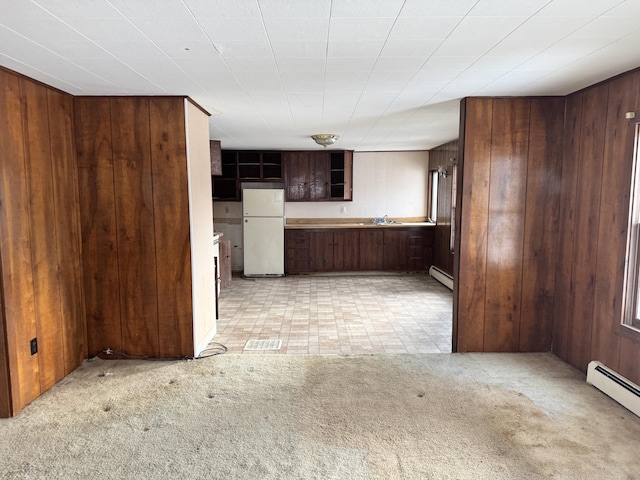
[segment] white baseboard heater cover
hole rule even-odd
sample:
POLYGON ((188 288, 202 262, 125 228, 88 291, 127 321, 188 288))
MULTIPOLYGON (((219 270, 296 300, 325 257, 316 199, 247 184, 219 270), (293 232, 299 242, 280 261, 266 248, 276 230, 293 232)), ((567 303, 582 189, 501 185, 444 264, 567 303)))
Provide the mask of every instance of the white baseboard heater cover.
POLYGON ((448 274, 435 266, 431 266, 429 270, 429 275, 447 287, 451 290, 453 290, 453 278, 448 274))
POLYGON ((640 417, 640 387, 630 381, 597 361, 591 361, 588 366, 587 377, 587 383, 594 386, 632 412, 640 417))

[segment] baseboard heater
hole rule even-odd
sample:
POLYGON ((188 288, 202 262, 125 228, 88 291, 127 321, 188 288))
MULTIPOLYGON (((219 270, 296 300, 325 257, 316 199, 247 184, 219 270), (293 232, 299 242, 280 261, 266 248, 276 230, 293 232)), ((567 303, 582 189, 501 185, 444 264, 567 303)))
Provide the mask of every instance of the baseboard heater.
POLYGON ((453 290, 453 277, 448 274, 435 266, 431 266, 429 270, 429 275, 447 287, 451 290, 453 290))
POLYGON ((623 406, 638 416, 640 416, 640 387, 630 381, 597 361, 591 361, 588 366, 587 377, 587 382, 597 388, 623 406))

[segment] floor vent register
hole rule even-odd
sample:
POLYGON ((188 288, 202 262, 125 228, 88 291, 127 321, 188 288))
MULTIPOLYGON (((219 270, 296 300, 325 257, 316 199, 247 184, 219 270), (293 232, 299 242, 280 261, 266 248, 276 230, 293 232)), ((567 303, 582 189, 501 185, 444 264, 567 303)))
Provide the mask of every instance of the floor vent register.
POLYGON ((278 339, 276 340, 248 340, 244 347, 244 350, 258 351, 265 350, 280 350, 282 344, 282 340, 278 339))

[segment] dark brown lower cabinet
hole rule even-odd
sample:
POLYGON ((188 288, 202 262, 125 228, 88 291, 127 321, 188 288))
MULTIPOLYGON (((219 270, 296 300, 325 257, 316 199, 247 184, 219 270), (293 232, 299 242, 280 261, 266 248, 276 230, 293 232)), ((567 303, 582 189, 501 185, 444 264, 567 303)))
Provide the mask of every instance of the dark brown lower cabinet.
POLYGON ((311 235, 309 231, 299 230, 285 230, 285 271, 290 274, 301 273, 306 273, 310 271, 310 254, 309 249, 310 243, 309 239, 311 235))
POLYGON ((333 249, 334 267, 335 271, 357 271, 359 268, 359 250, 360 230, 347 229, 333 232, 333 249))
POLYGON ((375 229, 360 230, 359 247, 359 266, 358 270, 364 271, 369 270, 382 270, 384 265, 383 261, 384 257, 383 254, 384 234, 383 230, 375 229))
POLYGON ((309 261, 310 271, 317 272, 325 272, 334 270, 334 233, 330 230, 324 230, 320 231, 311 232, 310 239, 310 257, 309 261))
POLYGON ((403 271, 410 270, 427 271, 433 262, 434 227, 381 227, 362 229, 352 228, 330 229, 285 230, 285 254, 286 260, 285 271, 289 274, 335 271, 403 271))

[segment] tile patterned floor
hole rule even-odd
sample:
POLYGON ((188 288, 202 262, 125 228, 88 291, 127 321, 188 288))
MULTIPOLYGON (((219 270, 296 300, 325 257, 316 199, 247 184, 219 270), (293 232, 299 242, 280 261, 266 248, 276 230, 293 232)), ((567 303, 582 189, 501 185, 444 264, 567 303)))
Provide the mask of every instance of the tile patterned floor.
POLYGON ((451 351, 452 292, 424 273, 407 275, 291 276, 281 278, 245 279, 234 277, 230 288, 222 291, 219 301, 220 315, 217 334, 213 340, 226 345, 229 351, 234 353, 347 354, 370 353, 447 353, 451 351), (282 339, 282 348, 277 351, 243 351, 244 346, 249 339, 282 339))

